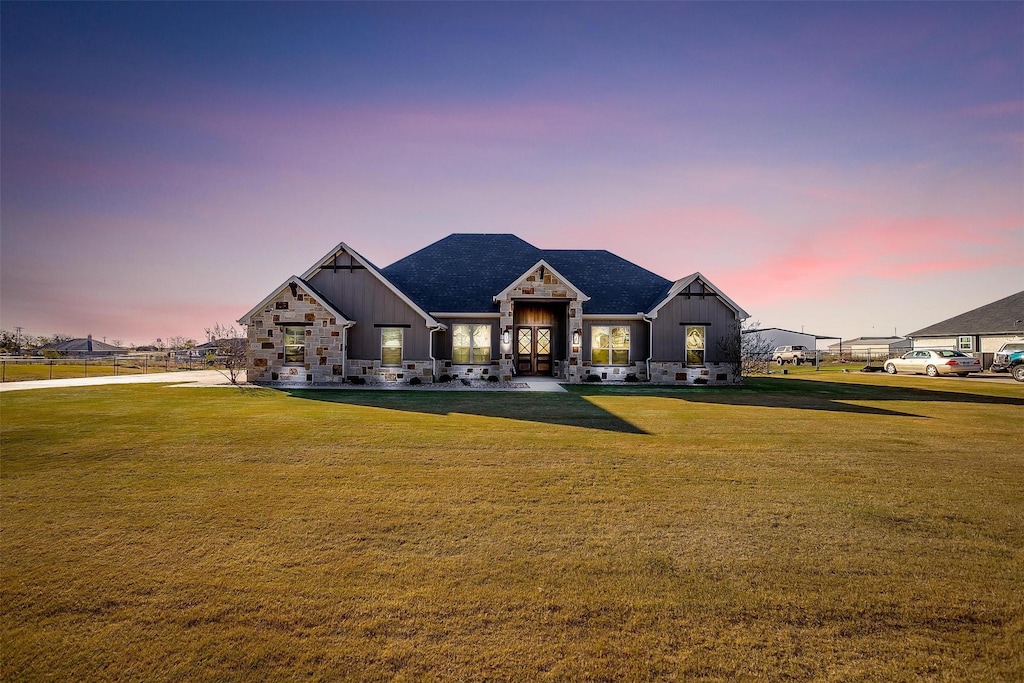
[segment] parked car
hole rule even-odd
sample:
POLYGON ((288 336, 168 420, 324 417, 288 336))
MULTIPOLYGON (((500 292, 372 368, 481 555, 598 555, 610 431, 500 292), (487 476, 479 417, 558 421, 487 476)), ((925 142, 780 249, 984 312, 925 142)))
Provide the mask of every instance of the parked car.
POLYGON ((813 360, 813 354, 805 346, 799 345, 776 346, 772 353, 772 360, 780 366, 787 362, 797 365, 813 360))
POLYGON ((969 356, 959 351, 949 350, 916 350, 905 353, 900 357, 885 361, 884 368, 888 373, 894 375, 900 372, 923 374, 931 376, 954 374, 964 377, 971 373, 981 372, 983 368, 980 359, 969 356))
POLYGON ((1024 342, 1007 342, 996 352, 993 363, 990 370, 997 373, 1006 372, 1010 372, 1013 377, 1016 381, 1024 382, 1024 342))

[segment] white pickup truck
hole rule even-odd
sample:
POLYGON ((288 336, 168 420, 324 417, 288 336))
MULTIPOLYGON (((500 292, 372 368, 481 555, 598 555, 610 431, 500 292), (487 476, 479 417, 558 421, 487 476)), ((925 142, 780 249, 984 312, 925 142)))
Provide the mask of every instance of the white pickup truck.
POLYGON ((786 363, 790 363, 796 365, 800 365, 805 362, 813 362, 815 356, 814 352, 801 345, 788 345, 784 346, 777 346, 772 352, 772 361, 781 366, 786 363))

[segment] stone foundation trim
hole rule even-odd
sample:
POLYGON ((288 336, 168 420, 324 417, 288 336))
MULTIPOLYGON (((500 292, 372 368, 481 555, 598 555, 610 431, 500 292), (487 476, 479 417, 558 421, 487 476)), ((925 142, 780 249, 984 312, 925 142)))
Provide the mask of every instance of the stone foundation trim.
POLYGON ((651 361, 651 382, 655 384, 684 385, 723 385, 732 384, 739 380, 735 375, 733 364, 721 363, 707 363, 703 366, 688 366, 682 362, 651 361))

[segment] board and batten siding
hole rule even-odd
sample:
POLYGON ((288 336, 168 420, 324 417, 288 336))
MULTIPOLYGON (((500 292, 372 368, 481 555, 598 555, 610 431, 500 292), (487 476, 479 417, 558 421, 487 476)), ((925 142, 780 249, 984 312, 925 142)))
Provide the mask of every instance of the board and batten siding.
POLYGON ((403 345, 403 359, 421 360, 429 358, 428 331, 424 318, 367 269, 357 267, 350 271, 347 267, 340 267, 336 270, 324 269, 319 271, 309 279, 310 285, 322 294, 342 313, 356 323, 348 332, 348 359, 381 359, 380 326, 405 326, 403 345))
POLYGON ((715 295, 688 295, 682 294, 674 297, 658 311, 658 316, 653 322, 652 360, 660 362, 675 361, 685 361, 685 329, 687 325, 703 325, 707 328, 705 343, 705 362, 723 362, 722 347, 729 343, 730 338, 738 333, 738 323, 735 311, 715 295))

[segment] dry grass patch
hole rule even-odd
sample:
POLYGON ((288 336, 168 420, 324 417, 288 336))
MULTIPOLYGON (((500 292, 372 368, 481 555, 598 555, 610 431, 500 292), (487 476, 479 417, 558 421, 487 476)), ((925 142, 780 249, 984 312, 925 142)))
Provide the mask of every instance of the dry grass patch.
POLYGON ((127 386, 2 393, 2 677, 6 680, 432 680, 735 680, 1015 680, 1023 676, 1024 477, 1021 459, 1021 387, 910 378, 765 379, 728 389, 577 388, 570 394, 234 391, 127 386))

